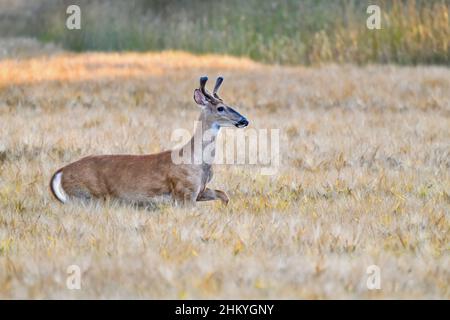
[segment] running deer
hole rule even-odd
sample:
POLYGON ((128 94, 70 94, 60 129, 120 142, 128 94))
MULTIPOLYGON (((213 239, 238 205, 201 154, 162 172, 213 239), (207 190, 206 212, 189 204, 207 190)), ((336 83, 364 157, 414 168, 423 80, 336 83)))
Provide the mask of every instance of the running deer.
POLYGON ((50 180, 50 188, 56 199, 65 204, 72 199, 82 199, 87 200, 95 198, 102 199, 113 198, 136 203, 147 203, 160 196, 169 196, 178 203, 194 203, 198 201, 220 200, 227 205, 229 199, 226 193, 220 190, 214 190, 206 187, 207 183, 211 181, 213 175, 211 162, 202 160, 198 161, 198 152, 194 151, 196 137, 201 137, 201 155, 208 144, 210 153, 214 158, 215 148, 215 139, 221 127, 234 126, 240 128, 246 127, 249 123, 246 118, 229 106, 218 96, 217 92, 223 81, 223 77, 218 77, 212 94, 207 91, 205 87, 208 77, 200 77, 200 88, 194 90, 194 99, 201 109, 199 120, 193 136, 189 142, 180 148, 149 155, 110 155, 88 156, 57 170, 50 180), (173 155, 182 156, 188 155, 192 161, 180 164, 173 161, 173 155), (204 139, 208 131, 209 139, 204 139))

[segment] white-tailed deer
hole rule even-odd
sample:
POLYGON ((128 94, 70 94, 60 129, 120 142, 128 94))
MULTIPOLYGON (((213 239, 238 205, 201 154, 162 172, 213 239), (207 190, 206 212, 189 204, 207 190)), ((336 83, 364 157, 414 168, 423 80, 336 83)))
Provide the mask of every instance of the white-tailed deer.
POLYGON ((194 100, 201 108, 199 123, 191 140, 181 148, 148 155, 111 155, 89 156, 72 163, 56 171, 50 181, 50 188, 54 196, 63 203, 75 198, 88 199, 98 198, 102 199, 111 198, 140 203, 151 202, 155 197, 168 195, 178 202, 190 203, 220 199, 226 204, 230 200, 224 191, 208 189, 206 185, 212 178, 212 168, 210 162, 198 161, 198 150, 194 150, 196 145, 195 138, 201 137, 201 154, 208 144, 210 154, 214 156, 215 140, 220 127, 235 126, 239 128, 246 127, 249 123, 246 118, 224 103, 217 93, 224 78, 218 77, 212 95, 205 88, 208 77, 200 77, 200 88, 194 90, 194 100), (187 154, 191 158, 190 163, 176 164, 173 160, 173 155, 182 156, 187 154), (209 139, 204 139, 208 131, 209 139))

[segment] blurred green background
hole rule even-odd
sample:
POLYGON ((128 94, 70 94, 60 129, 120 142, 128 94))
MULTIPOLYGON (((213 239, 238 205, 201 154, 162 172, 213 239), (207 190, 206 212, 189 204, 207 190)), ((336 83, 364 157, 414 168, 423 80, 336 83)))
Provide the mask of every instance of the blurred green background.
POLYGON ((196 53, 219 53, 250 57, 255 60, 268 63, 291 64, 316 64, 326 62, 349 63, 450 64, 449 46, 450 38, 449 14, 450 0, 431 0, 427 1, 413 0, 400 1, 314 0, 224 0, 220 1, 194 0, 70 0, 0 0, 0 37, 31 36, 45 42, 55 42, 70 50, 79 51, 93 50, 110 51, 184 50, 196 53), (66 9, 69 4, 78 4, 82 11, 82 30, 70 31, 65 28, 66 9), (379 4, 382 13, 381 30, 369 30, 366 26, 368 4, 379 4))

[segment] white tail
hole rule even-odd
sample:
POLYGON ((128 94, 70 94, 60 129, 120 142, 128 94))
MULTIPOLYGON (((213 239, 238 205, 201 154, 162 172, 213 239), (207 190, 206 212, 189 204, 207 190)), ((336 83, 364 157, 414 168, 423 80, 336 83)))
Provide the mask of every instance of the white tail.
POLYGON ((63 172, 61 171, 57 171, 59 172, 55 173, 51 180, 51 189, 54 195, 57 199, 63 203, 67 203, 67 196, 62 186, 62 178, 63 172))

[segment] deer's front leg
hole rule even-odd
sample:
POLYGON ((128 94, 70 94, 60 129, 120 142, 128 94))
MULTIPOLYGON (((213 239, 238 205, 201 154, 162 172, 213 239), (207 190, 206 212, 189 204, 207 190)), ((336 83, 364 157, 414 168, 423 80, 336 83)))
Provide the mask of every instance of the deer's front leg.
POLYGON ((200 192, 197 198, 197 201, 207 201, 220 199, 225 205, 227 205, 229 201, 229 199, 225 192, 224 192, 220 190, 214 190, 207 188, 206 188, 201 192, 200 192))
POLYGON ((197 198, 197 193, 189 190, 180 190, 176 192, 174 192, 173 197, 175 200, 177 204, 184 206, 194 206, 197 198))

